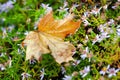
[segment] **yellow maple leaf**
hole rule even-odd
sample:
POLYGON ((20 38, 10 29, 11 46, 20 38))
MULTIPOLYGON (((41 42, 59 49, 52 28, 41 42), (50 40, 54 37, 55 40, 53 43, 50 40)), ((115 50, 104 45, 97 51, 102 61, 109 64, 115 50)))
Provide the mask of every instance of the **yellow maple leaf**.
POLYGON ((76 30, 77 29, 79 28, 81 22, 79 21, 76 22, 74 21, 73 20, 74 15, 73 14, 69 14, 62 20, 54 20, 53 15, 53 14, 54 13, 50 12, 48 14, 43 17, 40 21, 38 25, 38 31, 44 32, 52 35, 55 36, 59 37, 64 39, 68 34, 73 34, 76 30))
POLYGON ((27 45, 26 56, 26 60, 30 59, 34 57, 35 59, 40 60, 42 54, 49 53, 50 51, 48 48, 47 44, 45 43, 44 36, 43 38, 40 34, 39 36, 39 32, 35 31, 31 31, 26 37, 24 41, 23 40, 23 44, 26 44, 27 45))
POLYGON ((26 60, 30 59, 34 57, 35 59, 40 60, 42 54, 51 53, 51 55, 55 58, 56 62, 58 62, 60 64, 63 62, 67 62, 71 60, 75 60, 72 57, 73 54, 72 53, 75 49, 75 47, 69 42, 64 42, 64 40, 63 40, 68 34, 72 34, 73 33, 78 29, 80 25, 80 21, 75 22, 74 20, 73 22, 73 15, 71 14, 67 16, 67 17, 62 20, 54 20, 53 15, 53 13, 51 12, 47 14, 42 18, 41 19, 38 25, 38 31, 32 31, 28 34, 23 42, 23 43, 27 45, 26 56, 26 60))

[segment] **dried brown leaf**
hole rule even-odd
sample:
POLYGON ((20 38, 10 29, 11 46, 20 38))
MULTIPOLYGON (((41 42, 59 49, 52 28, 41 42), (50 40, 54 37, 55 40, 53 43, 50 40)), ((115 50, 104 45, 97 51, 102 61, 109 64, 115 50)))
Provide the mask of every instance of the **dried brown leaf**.
POLYGON ((50 53, 51 51, 51 55, 55 58, 56 62, 58 62, 60 64, 64 62, 67 62, 71 60, 75 60, 72 57, 73 54, 72 54, 75 49, 75 47, 69 42, 64 42, 63 38, 64 39, 68 34, 73 34, 76 30, 77 29, 78 29, 81 22, 79 21, 75 22, 74 20, 73 22, 73 15, 71 14, 67 16, 67 17, 62 20, 54 20, 53 15, 53 13, 51 12, 49 13, 42 18, 41 19, 38 25, 38 31, 32 31, 28 34, 23 42, 23 44, 26 44, 27 45, 26 56, 26 60, 30 59, 34 57, 35 59, 40 60, 42 54, 50 53))

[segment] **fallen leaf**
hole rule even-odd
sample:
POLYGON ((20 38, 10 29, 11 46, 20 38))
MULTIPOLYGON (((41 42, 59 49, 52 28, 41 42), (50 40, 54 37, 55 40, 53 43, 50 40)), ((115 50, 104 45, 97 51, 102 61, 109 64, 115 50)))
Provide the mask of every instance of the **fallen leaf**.
POLYGON ((74 50, 75 52, 75 47, 69 42, 64 42, 64 40, 58 37, 54 36, 44 33, 44 37, 48 38, 46 39, 47 41, 46 42, 49 47, 49 48, 51 51, 52 56, 55 58, 56 62, 60 63, 65 62, 67 62, 71 60, 74 60, 72 57, 74 50))
POLYGON ((27 45, 26 56, 26 60, 30 59, 34 57, 35 59, 40 60, 42 54, 49 53, 50 51, 48 48, 47 44, 45 42, 43 37, 39 35, 39 32, 35 31, 31 31, 26 37, 24 41, 23 40, 23 44, 27 45))
POLYGON ((74 15, 72 14, 68 14, 68 16, 67 16, 62 20, 54 20, 53 15, 52 11, 51 13, 50 11, 48 14, 43 17, 40 21, 38 25, 38 31, 44 32, 50 34, 54 36, 59 37, 63 39, 68 35, 71 34, 73 34, 76 30, 77 29, 79 28, 81 22, 79 21, 76 22, 74 21, 73 20, 74 15))
POLYGON ((42 54, 51 53, 51 55, 55 58, 56 62, 58 62, 60 64, 64 62, 67 62, 71 60, 75 60, 72 58, 73 52, 74 50, 75 52, 75 47, 69 42, 64 42, 64 39, 67 35, 72 34, 79 28, 81 22, 79 21, 75 22, 74 20, 73 22, 73 16, 75 16, 71 14, 67 16, 67 17, 62 20, 54 20, 53 15, 53 14, 54 13, 50 12, 42 18, 41 19, 38 25, 38 31, 32 31, 28 34, 23 42, 23 44, 26 44, 27 45, 26 56, 26 60, 33 58, 33 57, 39 61, 41 57, 42 54))

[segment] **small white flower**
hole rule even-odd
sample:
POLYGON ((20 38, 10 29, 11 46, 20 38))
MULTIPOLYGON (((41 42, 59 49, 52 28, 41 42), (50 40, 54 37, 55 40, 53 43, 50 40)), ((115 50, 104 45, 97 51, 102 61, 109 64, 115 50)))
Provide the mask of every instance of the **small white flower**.
POLYGON ((91 24, 87 21, 89 20, 85 20, 81 21, 84 23, 84 26, 87 26, 91 24))
POLYGON ((42 7, 47 11, 45 12, 49 12, 53 10, 51 9, 53 8, 49 7, 49 4, 43 4, 42 2, 41 7, 42 7))
POLYGON ((80 62, 80 60, 76 60, 71 64, 74 66, 78 65, 80 62))
POLYGON ((64 75, 66 76, 62 79, 65 80, 72 80, 72 76, 64 75))
POLYGON ((73 4, 72 7, 75 8, 79 6, 78 4, 73 4))
POLYGON ((112 7, 113 9, 117 9, 120 5, 120 0, 118 0, 112 7))
POLYGON ((100 24, 102 25, 98 25, 100 26, 98 28, 100 32, 104 32, 104 25, 100 24))
POLYGON ((84 67, 84 70, 80 71, 80 76, 81 74, 83 78, 84 77, 90 72, 90 66, 86 66, 88 67, 84 67))
POLYGON ((26 78, 33 76, 25 72, 24 72, 20 75, 22 76, 22 80, 28 79, 26 78))
POLYGON ((105 39, 110 37, 111 36, 107 33, 109 32, 103 32, 99 35, 97 34, 95 38, 92 42, 92 46, 93 45, 97 42, 100 42, 105 39))
POLYGON ((40 80, 43 80, 45 74, 46 74, 44 70, 44 69, 43 67, 41 71, 40 69, 40 80))
POLYGON ((108 65, 107 68, 105 66, 100 72, 100 74, 105 75, 106 74, 108 69, 110 68, 110 65, 108 65))
POLYGON ((109 38, 110 37, 107 32, 102 32, 100 36, 100 37, 102 40, 106 38, 109 38))
POLYGON ((81 18, 82 19, 82 23, 83 22, 88 19, 87 18, 84 14, 81 18))
POLYGON ((11 32, 15 27, 15 25, 9 25, 8 27, 8 31, 11 32))
POLYGON ((111 19, 108 21, 108 25, 110 25, 114 24, 115 21, 112 19, 111 19))
POLYGON ((28 18, 26 21, 27 25, 28 24, 31 22, 31 18, 28 18))
POLYGON ((115 23, 113 22, 115 21, 111 20, 110 21, 104 24, 99 25, 99 27, 98 28, 101 33, 109 33, 107 34, 112 33, 113 33, 112 27, 111 29, 109 26, 115 23))
POLYGON ((66 8, 60 7, 61 8, 56 11, 63 12, 65 11, 65 12, 70 8, 66 8))
POLYGON ((73 10, 74 12, 74 9, 80 5, 77 4, 73 4, 71 8, 70 9, 70 14, 73 10))
POLYGON ((62 74, 65 74, 66 72, 65 68, 62 66, 61 67, 62 74))
POLYGON ((85 52, 88 53, 89 53, 89 49, 90 48, 86 47, 85 52))
POLYGON ((89 39, 87 35, 85 37, 84 43, 87 43, 89 39))
POLYGON ((36 62, 37 61, 33 58, 29 60, 30 65, 31 64, 35 64, 36 62))
POLYGON ((79 56, 84 60, 87 56, 87 53, 89 53, 89 50, 87 46, 86 48, 83 52, 82 55, 79 56))
POLYGON ((26 35, 26 37, 29 33, 29 31, 25 31, 24 35, 26 35))
POLYGON ((83 45, 82 44, 78 44, 77 47, 77 48, 81 48, 83 45))
POLYGON ((42 2, 41 6, 45 9, 49 8, 49 4, 43 4, 42 2))
POLYGON ((107 10, 108 6, 107 4, 102 7, 104 8, 102 9, 107 10))
POLYGON ((86 52, 84 55, 83 53, 80 57, 84 60, 87 56, 86 52))
POLYGON ((5 28, 1 28, 2 32, 2 38, 8 37, 7 36, 7 29, 5 28))
POLYGON ((88 11, 84 12, 84 16, 87 17, 91 16, 90 15, 90 13, 91 12, 88 11))
POLYGON ((98 33, 95 38, 92 42, 92 46, 93 45, 97 42, 101 42, 103 40, 99 37, 98 33))
POLYGON ((112 9, 116 9, 118 7, 116 6, 112 6, 112 9))
POLYGON ((4 65, 2 64, 0 64, 0 70, 2 71, 6 69, 4 65))
POLYGON ((4 57, 6 53, 0 53, 0 57, 4 57))
POLYGON ((93 55, 89 50, 87 46, 85 50, 83 50, 82 55, 79 56, 84 60, 86 58, 90 59, 89 60, 89 62, 90 62, 93 55))
POLYGON ((117 28, 120 28, 120 25, 117 25, 117 28))
POLYGON ((109 78, 113 76, 116 76, 116 73, 120 70, 118 69, 115 70, 115 68, 110 68, 110 70, 109 68, 107 72, 109 75, 108 76, 109 78))
POLYGON ((84 16, 83 14, 81 18, 83 22, 88 22, 87 19, 90 15, 90 13, 91 12, 88 11, 84 12, 84 16))
POLYGON ((11 1, 9 1, 1 5, 0 3, 0 13, 4 12, 8 12, 9 10, 13 8, 13 2, 11 1))
POLYGON ((64 7, 63 5, 64 9, 68 4, 69 3, 65 0, 64 3, 64 7))
POLYGON ((100 74, 105 75, 106 72, 103 70, 102 71, 101 69, 100 74))
POLYGON ((95 15, 96 17, 99 13, 100 15, 100 11, 102 7, 98 8, 100 9, 96 8, 96 5, 90 13, 95 15))
POLYGON ((65 7, 69 4, 65 1, 63 7, 61 7, 56 11, 63 12, 65 11, 66 13, 69 8, 65 7))

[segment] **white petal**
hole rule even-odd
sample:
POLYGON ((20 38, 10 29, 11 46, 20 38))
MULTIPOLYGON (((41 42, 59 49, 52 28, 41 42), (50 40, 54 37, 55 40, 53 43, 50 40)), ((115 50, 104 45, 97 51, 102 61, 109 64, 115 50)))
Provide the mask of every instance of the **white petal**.
POLYGON ((114 75, 110 74, 108 76, 109 78, 113 76, 114 75))
POLYGON ((117 73, 120 69, 116 69, 118 70, 115 70, 115 73, 117 73))
POLYGON ((104 71, 100 71, 100 75, 101 74, 105 75, 105 72, 104 71))
POLYGON ((85 73, 82 77, 84 78, 88 73, 85 73))

